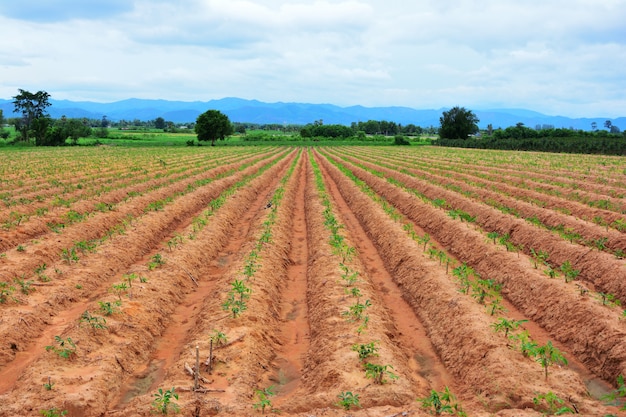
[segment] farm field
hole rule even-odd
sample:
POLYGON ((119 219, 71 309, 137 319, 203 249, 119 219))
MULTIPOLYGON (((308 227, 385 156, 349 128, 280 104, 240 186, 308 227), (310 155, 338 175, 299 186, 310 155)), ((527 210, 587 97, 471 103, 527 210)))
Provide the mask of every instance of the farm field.
POLYGON ((134 148, 112 147, 37 149, 0 153, 0 417, 27 416, 152 416, 156 414, 252 416, 275 412, 285 416, 424 416, 442 413, 473 416, 534 416, 567 412, 592 416, 621 415, 624 398, 606 399, 618 389, 625 393, 626 354, 626 159, 622 157, 483 151, 429 147, 264 147, 134 148))

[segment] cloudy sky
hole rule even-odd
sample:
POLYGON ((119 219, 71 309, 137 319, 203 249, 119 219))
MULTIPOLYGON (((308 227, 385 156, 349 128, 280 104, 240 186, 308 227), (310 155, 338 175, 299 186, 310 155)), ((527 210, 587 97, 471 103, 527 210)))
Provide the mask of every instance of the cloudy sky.
POLYGON ((45 90, 55 99, 109 102, 131 98, 195 101, 234 97, 266 101, 329 103, 341 106, 406 106, 421 109, 436 109, 458 105, 473 109, 500 108, 525 108, 553 115, 613 117, 626 116, 626 0, 184 0, 1 0, 0 5, 0 98, 9 99, 21 88, 31 91, 45 90))

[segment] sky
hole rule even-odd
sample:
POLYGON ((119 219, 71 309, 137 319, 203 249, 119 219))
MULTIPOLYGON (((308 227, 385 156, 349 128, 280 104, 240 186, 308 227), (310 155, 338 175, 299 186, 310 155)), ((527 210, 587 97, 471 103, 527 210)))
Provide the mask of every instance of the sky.
POLYGON ((0 2, 0 98, 11 99, 21 89, 33 92, 44 90, 54 99, 109 102, 133 98, 197 101, 234 97, 272 102, 326 103, 342 106, 404 106, 419 109, 436 109, 460 106, 475 110, 495 108, 524 108, 548 114, 572 117, 626 117, 626 0, 205 0, 5 0, 0 2))

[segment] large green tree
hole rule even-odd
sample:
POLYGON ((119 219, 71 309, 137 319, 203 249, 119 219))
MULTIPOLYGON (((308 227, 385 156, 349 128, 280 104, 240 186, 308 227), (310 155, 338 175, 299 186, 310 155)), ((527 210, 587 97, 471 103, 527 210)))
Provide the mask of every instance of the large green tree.
POLYGON ((13 97, 13 103, 15 111, 22 114, 22 118, 19 124, 16 128, 20 131, 22 140, 28 142, 31 132, 35 137, 36 143, 44 141, 50 122, 50 118, 46 111, 47 107, 51 105, 49 102, 50 95, 44 91, 40 91, 33 93, 22 89, 18 89, 18 95, 13 97))
POLYGON ((479 120, 473 112, 462 107, 455 106, 448 111, 444 111, 442 116, 440 118, 440 123, 439 136, 443 139, 467 139, 469 135, 477 133, 479 129, 477 124, 479 120))
POLYGON ((215 146, 215 140, 224 140, 225 137, 233 134, 233 127, 228 117, 218 110, 209 110, 198 116, 195 126, 195 132, 197 135, 199 141, 211 141, 211 146, 215 146))

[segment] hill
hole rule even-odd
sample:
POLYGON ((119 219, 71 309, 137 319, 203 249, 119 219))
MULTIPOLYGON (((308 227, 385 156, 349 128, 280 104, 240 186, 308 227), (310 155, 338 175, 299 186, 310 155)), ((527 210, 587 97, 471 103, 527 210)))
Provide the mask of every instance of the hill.
MULTIPOLYGON (((50 115, 54 118, 59 118, 64 115, 71 118, 85 118, 99 119, 106 115, 109 120, 152 120, 158 117, 177 123, 194 122, 199 114, 209 109, 217 109, 227 114, 232 121, 265 124, 306 124, 321 119, 327 124, 339 124, 348 125, 353 122, 372 120, 387 120, 402 124, 413 124, 424 127, 439 125, 439 118, 445 109, 415 109, 407 107, 368 107, 360 106, 342 107, 330 104, 288 103, 280 102, 272 103, 236 98, 225 98, 203 102, 199 101, 194 102, 135 99, 134 98, 110 103, 82 102, 51 99, 50 115)), ((485 129, 489 123, 495 128, 512 126, 519 122, 533 128, 538 125, 550 125, 557 127, 590 130, 594 121, 600 129, 606 120, 611 120, 612 124, 626 131, 626 117, 614 118, 571 118, 560 116, 551 116, 524 109, 472 109, 480 120, 479 126, 485 129)), ((14 117, 12 100, 0 99, 0 107, 4 112, 5 117, 14 117)))

